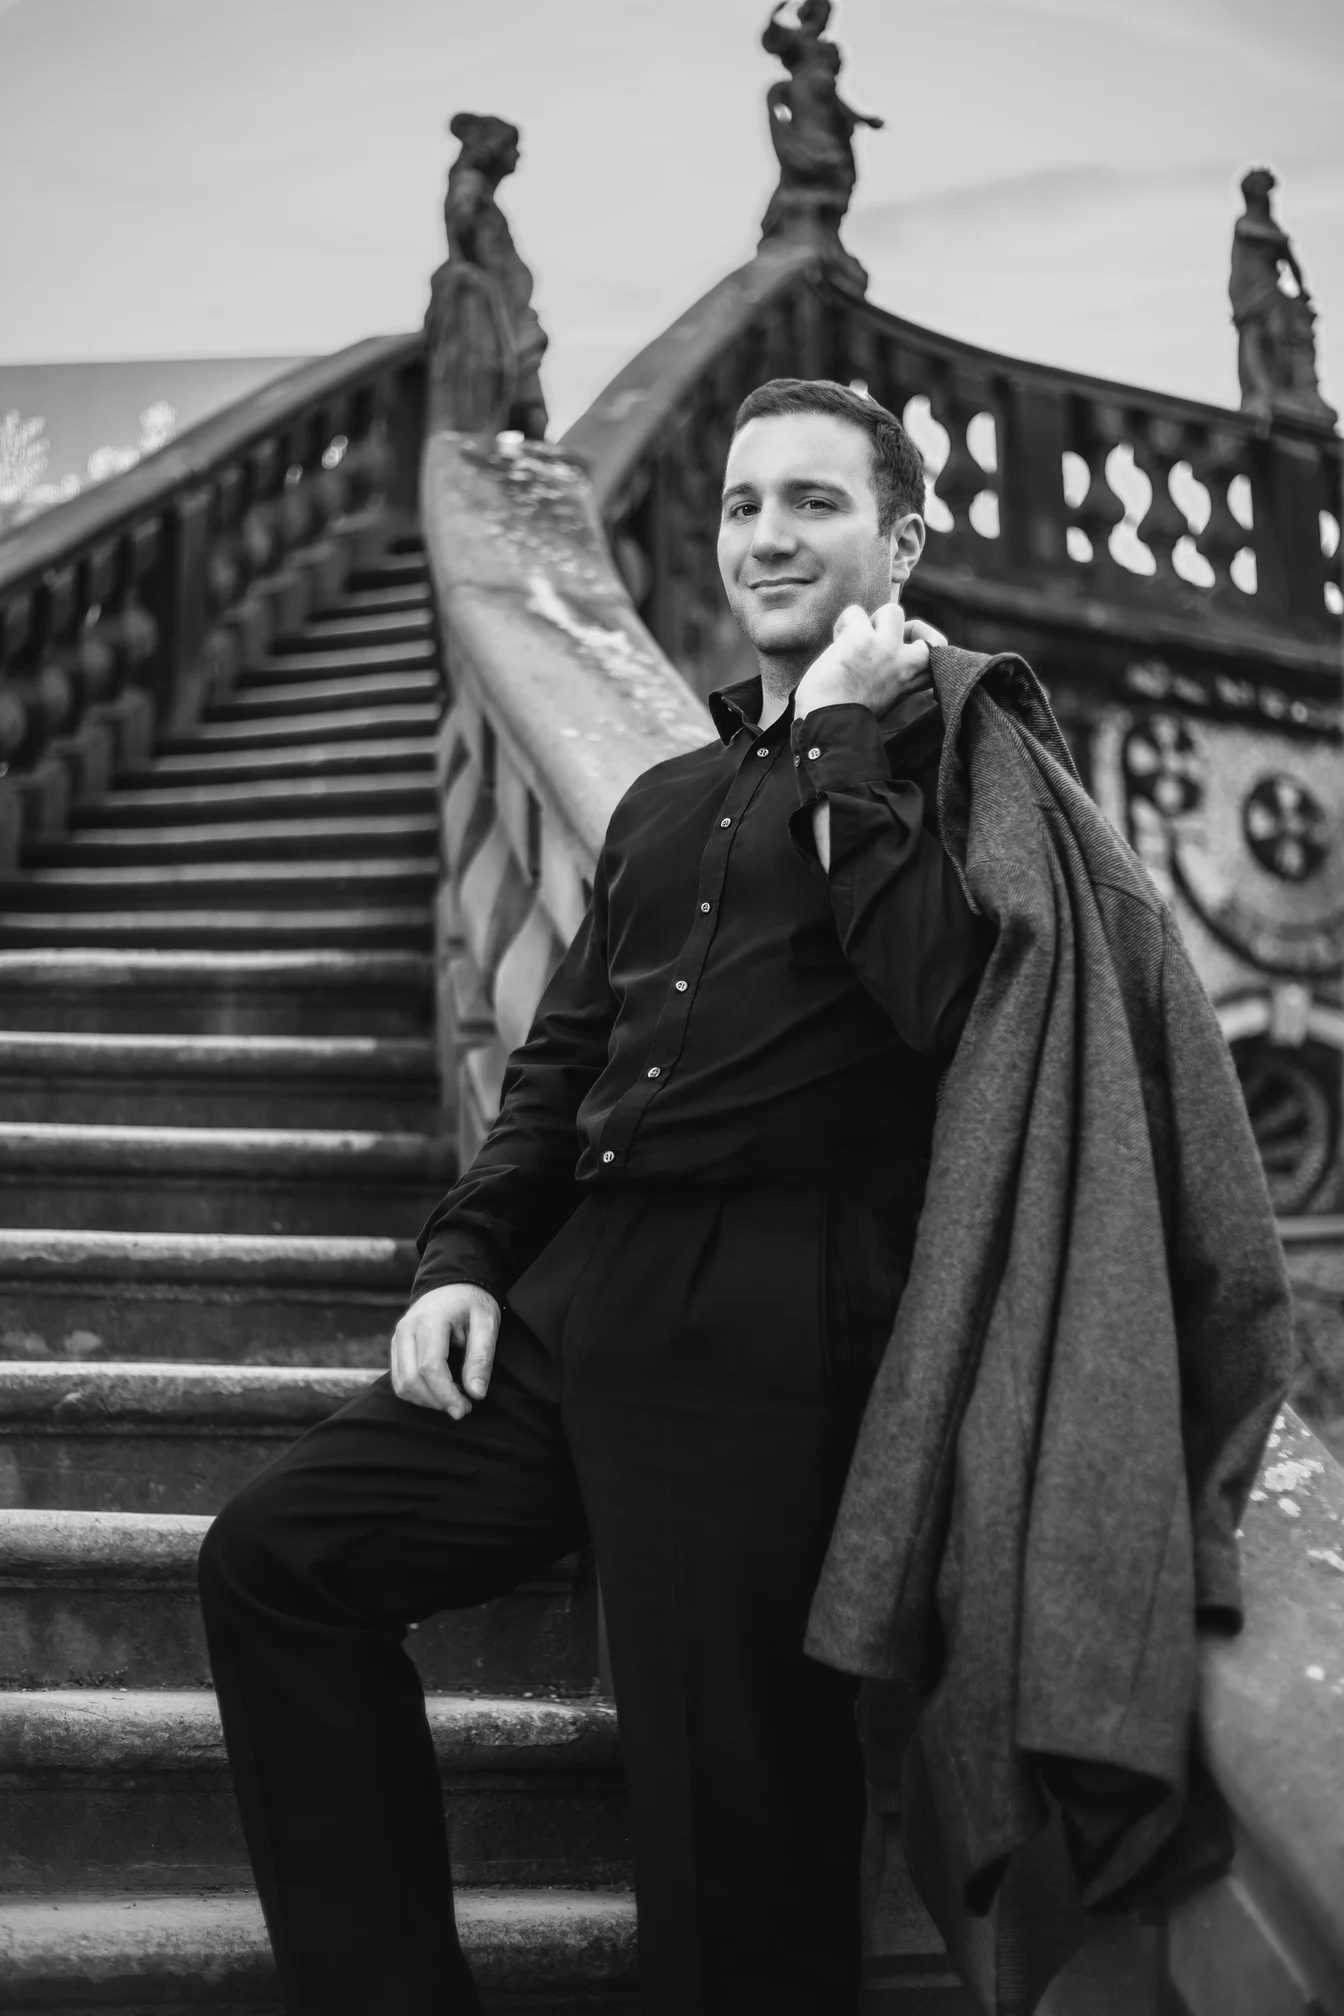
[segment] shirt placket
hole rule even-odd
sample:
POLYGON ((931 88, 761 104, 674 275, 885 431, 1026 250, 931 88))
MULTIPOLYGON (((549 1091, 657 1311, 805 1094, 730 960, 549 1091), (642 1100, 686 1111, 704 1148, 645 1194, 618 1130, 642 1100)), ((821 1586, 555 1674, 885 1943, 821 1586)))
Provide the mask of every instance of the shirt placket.
POLYGON ((783 750, 787 748, 788 719, 765 732, 745 727, 738 733, 744 745, 731 784, 718 809, 701 858, 693 923, 680 951, 640 1076, 612 1109, 596 1143, 599 1169, 614 1176, 621 1172, 644 1114, 673 1076, 681 1056, 698 989, 716 935, 733 849, 740 826, 783 750))

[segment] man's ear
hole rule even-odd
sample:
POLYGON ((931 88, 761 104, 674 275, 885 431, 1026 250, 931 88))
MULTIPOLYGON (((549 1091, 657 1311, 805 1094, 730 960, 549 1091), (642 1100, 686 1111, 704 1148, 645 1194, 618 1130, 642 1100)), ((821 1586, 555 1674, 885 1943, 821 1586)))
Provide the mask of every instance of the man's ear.
POLYGON ((922 553, 926 537, 925 523, 919 513, 910 513, 897 520, 891 532, 891 579, 894 592, 898 590, 909 578, 922 553))

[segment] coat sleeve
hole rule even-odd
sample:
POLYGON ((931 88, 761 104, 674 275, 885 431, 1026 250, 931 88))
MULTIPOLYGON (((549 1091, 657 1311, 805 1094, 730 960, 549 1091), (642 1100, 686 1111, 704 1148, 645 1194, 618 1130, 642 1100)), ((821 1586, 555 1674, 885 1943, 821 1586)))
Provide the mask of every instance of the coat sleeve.
POLYGON ((543 994, 526 1041, 511 1055, 503 1081, 499 1114, 476 1158, 430 1215, 416 1240, 420 1261, 411 1292, 412 1301, 434 1287, 462 1281, 481 1286, 499 1299, 539 1253, 580 1201, 574 1174, 579 1153, 577 1118, 580 1105, 606 1065, 617 1003, 609 983, 607 956, 607 872, 605 849, 596 869, 593 896, 578 932, 543 994))
POLYGON ((1210 1002, 1172 925, 1167 926, 1162 987, 1171 1137, 1171 1280, 1180 1355, 1184 1443, 1195 1549, 1196 1592, 1201 1624, 1217 1629, 1239 1629, 1242 1613, 1236 1534, 1276 1412, 1286 1393, 1294 1362, 1290 1289, 1270 1199, 1235 1068, 1210 1002))
POLYGON ((902 1040, 942 1068, 954 1052, 996 935, 993 923, 971 911, 957 873, 938 835, 935 810, 940 734, 930 736, 925 718, 886 740, 872 711, 857 704, 817 708, 792 728, 801 807, 790 822, 795 844, 815 862, 811 815, 819 799, 830 802, 830 896, 842 948, 861 982, 887 1010, 902 1040))

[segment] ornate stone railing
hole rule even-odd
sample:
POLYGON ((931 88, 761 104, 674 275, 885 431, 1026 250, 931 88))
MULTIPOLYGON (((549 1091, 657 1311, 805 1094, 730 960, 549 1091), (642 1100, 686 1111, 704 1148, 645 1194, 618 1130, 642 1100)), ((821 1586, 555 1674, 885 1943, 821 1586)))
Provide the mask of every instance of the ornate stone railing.
POLYGON ((13 868, 25 839, 48 839, 63 831, 72 805, 99 796, 117 771, 148 756, 157 724, 185 725, 324 600, 338 593, 353 555, 383 540, 397 511, 413 509, 423 402, 422 338, 372 339, 290 373, 186 434, 130 472, 47 513, 0 540, 0 874, 13 868))
POLYGON ((1029 648, 1048 676, 1053 658, 1086 651, 1191 653, 1235 684, 1269 671, 1327 702, 1338 701, 1344 572, 1339 540, 1344 443, 1332 435, 1279 423, 1268 430, 1234 412, 982 351, 906 322, 829 284, 819 257, 805 246, 767 254, 719 284, 623 370, 565 438, 590 461, 600 514, 637 607, 671 659, 703 691, 737 653, 713 558, 718 484, 737 403, 769 375, 825 376, 862 386, 905 420, 930 464, 929 547, 909 591, 911 609, 951 623, 960 639, 1029 648))
POLYGON ((581 466, 555 447, 440 432, 427 441, 422 481, 422 522, 440 620, 443 658, 451 699, 441 741, 444 867, 439 936, 447 1058, 444 1078, 456 1080, 464 1167, 496 1110, 504 1059, 525 1034, 541 990, 582 917, 608 817, 622 792, 640 771, 679 748, 696 746, 710 731, 707 715, 640 624, 611 565, 581 466))

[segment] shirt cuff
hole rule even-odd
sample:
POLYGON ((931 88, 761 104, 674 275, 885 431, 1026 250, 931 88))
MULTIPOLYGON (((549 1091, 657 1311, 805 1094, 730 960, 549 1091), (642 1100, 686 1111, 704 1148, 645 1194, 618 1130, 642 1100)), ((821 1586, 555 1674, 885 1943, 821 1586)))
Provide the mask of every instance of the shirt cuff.
POLYGON ((483 1289, 502 1305, 508 1284, 505 1274, 484 1244, 467 1233, 445 1231, 431 1235, 424 1247, 408 1298, 408 1306, 431 1289, 452 1284, 472 1285, 483 1289))
POLYGON ((807 809, 832 792, 852 790, 863 785, 889 782, 892 774, 879 724, 871 710, 857 703, 841 703, 819 708, 792 724, 791 738, 800 802, 807 809))

